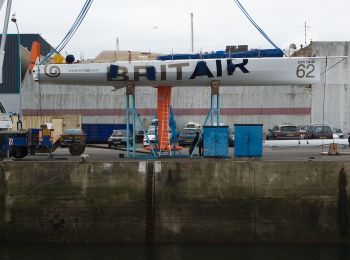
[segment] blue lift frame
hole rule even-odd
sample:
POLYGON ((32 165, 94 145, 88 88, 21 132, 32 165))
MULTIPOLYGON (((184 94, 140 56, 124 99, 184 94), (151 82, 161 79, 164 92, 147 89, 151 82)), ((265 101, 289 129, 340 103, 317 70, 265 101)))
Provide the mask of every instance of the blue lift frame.
POLYGON ((127 146, 127 158, 130 158, 130 148, 132 148, 132 156, 134 158, 151 159, 157 159, 157 156, 155 152, 154 147, 149 140, 138 113, 137 113, 136 109, 136 105, 135 86, 133 82, 127 82, 126 85, 126 114, 127 146), (151 149, 153 156, 150 157, 145 155, 136 157, 136 119, 137 119, 139 123, 144 134, 148 140, 148 141, 151 145, 152 149, 151 149), (130 131, 130 114, 132 117, 133 126, 132 141, 133 139, 132 147, 130 145, 129 137, 130 131), (132 101, 132 107, 130 107, 130 97, 132 101))
MULTIPOLYGON (((141 120, 136 110, 136 105, 135 86, 133 82, 126 82, 126 114, 127 136, 127 158, 130 158, 130 151, 132 147, 132 158, 153 159, 157 159, 158 157, 155 150, 155 146, 151 144, 151 143, 144 128, 141 120), (146 156, 136 156, 136 117, 143 132, 146 137, 152 148, 152 157, 146 156), (133 129, 133 143, 131 148, 129 140, 130 128, 130 115, 132 115, 133 129), (130 96, 132 101, 132 107, 130 107, 130 96)), ((220 95, 219 91, 220 83, 219 81, 212 81, 211 86, 211 103, 210 110, 204 122, 203 126, 205 126, 210 118, 211 125, 214 126, 215 115, 216 113, 216 122, 217 126, 220 126, 220 95), (216 108, 215 105, 215 98, 216 100, 216 108)), ((176 124, 173 112, 172 107, 170 107, 170 113, 169 124, 172 131, 173 147, 173 157, 184 157, 182 156, 176 156, 176 145, 177 139, 176 124)), ((196 144, 189 158, 193 157, 195 150, 198 147, 199 141, 203 136, 204 128, 200 133, 199 139, 196 144)))
POLYGON ((214 126, 215 112, 217 116, 216 121, 217 126, 220 126, 220 94, 219 90, 220 86, 220 82, 218 81, 212 81, 211 84, 211 103, 210 110, 205 120, 197 142, 190 156, 190 158, 192 158, 198 145, 200 140, 203 136, 204 131, 204 127, 207 123, 210 117, 210 119, 211 125, 214 126), (216 108, 215 105, 215 97, 216 99, 216 108))
MULTIPOLYGON (((132 158, 153 159, 157 159, 165 155, 161 155, 157 156, 156 150, 157 142, 158 144, 157 137, 157 127, 156 130, 156 136, 155 145, 152 145, 149 139, 146 131, 143 126, 142 122, 136 110, 136 102, 135 87, 133 82, 126 82, 126 108, 127 146, 127 158, 131 158, 131 151, 132 153, 132 158), (151 157, 143 155, 144 156, 136 156, 136 118, 140 125, 143 132, 151 146, 152 156, 151 157), (133 127, 132 136, 133 143, 131 145, 129 140, 130 136, 129 137, 130 131, 130 117, 131 115, 133 127)), ((169 157, 184 157, 177 154, 176 148, 177 138, 176 123, 173 111, 170 105, 170 110, 169 125, 172 132, 173 154, 169 157)))

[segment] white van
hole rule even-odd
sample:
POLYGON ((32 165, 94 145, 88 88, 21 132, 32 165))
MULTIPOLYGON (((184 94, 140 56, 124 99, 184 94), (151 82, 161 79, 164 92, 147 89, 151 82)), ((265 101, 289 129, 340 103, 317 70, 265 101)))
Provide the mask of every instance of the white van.
POLYGON ((201 124, 199 123, 192 122, 188 122, 185 127, 186 128, 201 128, 201 124))

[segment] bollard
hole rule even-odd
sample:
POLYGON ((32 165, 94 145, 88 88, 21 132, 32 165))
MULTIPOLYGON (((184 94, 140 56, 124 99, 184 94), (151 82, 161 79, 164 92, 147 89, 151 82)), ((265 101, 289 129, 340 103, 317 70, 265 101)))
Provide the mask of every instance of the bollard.
POLYGON ((7 155, 5 161, 12 161, 11 157, 10 156, 10 146, 8 146, 7 153, 7 155))
POLYGON ((8 144, 7 149, 7 158, 5 159, 10 160, 11 160, 10 155, 10 148, 13 143, 13 139, 12 138, 8 138, 8 141, 7 146, 8 144))

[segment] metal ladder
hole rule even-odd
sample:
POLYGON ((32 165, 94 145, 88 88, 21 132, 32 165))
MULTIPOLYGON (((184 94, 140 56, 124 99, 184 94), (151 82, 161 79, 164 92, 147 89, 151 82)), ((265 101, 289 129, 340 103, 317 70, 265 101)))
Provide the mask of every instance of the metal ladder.
POLYGON ((169 155, 169 143, 169 125, 170 103, 171 87, 160 87, 162 88, 158 88, 158 133, 159 157, 163 154, 169 155))

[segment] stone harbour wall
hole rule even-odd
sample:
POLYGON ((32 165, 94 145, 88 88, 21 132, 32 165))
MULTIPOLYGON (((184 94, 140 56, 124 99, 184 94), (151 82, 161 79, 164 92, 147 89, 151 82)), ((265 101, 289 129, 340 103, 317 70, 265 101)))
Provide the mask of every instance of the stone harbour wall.
POLYGON ((82 163, 68 162, 0 162, 0 241, 9 242, 60 242, 115 243, 119 242, 204 243, 349 243, 349 192, 350 162, 282 162, 214 160, 199 160, 95 162, 82 163))

